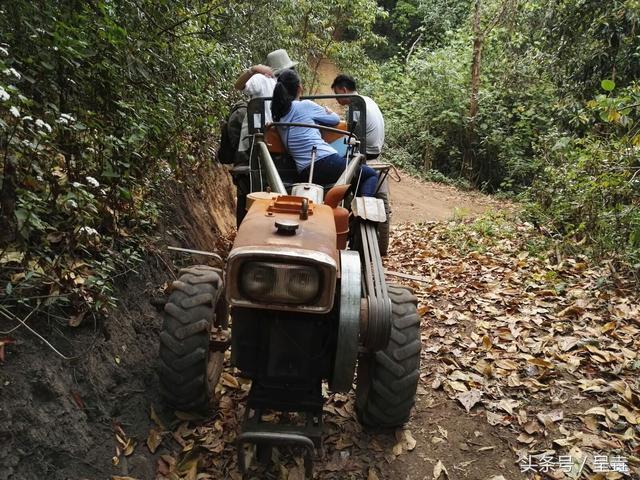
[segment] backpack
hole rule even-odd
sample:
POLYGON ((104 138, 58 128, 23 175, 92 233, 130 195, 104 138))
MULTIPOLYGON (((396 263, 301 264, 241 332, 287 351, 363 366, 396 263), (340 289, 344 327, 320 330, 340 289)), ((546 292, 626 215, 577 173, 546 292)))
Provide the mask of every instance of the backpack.
POLYGON ((221 134, 219 146, 217 153, 217 158, 220 163, 225 164, 234 164, 239 145, 243 120, 245 119, 247 108, 247 102, 241 101, 233 105, 227 119, 222 122, 220 130, 221 134))

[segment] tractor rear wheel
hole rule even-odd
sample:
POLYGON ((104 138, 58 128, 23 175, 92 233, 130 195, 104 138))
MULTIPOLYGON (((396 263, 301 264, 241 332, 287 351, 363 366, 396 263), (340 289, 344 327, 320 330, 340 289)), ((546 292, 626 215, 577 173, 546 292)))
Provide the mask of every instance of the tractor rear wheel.
POLYGON ((181 277, 172 283, 172 292, 164 308, 159 354, 160 358, 159 375, 162 396, 167 403, 178 410, 187 411, 205 411, 210 408, 215 387, 222 371, 224 356, 223 351, 210 351, 210 333, 216 321, 216 307, 223 289, 221 271, 208 266, 198 265, 180 270, 181 277))
POLYGON ((417 311, 417 299, 409 288, 392 285, 388 286, 389 296, 392 302, 392 328, 390 340, 386 348, 380 351, 367 353, 359 358, 356 382, 356 411, 362 424, 369 427, 399 427, 409 419, 411 409, 414 405, 419 376, 421 344, 420 333, 420 321, 417 311))
POLYGON ((379 223, 377 226, 378 239, 379 251, 382 256, 386 256, 388 251, 390 240, 390 218, 391 212, 389 198, 389 193, 380 191, 376 194, 376 198, 383 200, 386 217, 385 223, 379 223))

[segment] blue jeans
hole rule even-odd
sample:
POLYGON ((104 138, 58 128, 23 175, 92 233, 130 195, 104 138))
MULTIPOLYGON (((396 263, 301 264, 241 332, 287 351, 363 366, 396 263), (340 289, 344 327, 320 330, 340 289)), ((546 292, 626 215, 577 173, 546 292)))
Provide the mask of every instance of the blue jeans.
MULTIPOLYGON (((322 158, 316 161, 314 165, 314 172, 313 183, 323 185, 334 184, 343 172, 346 166, 345 158, 336 153, 322 158)), ((378 179, 377 172, 370 167, 362 164, 355 174, 355 181, 360 175, 360 185, 359 192, 361 196, 365 196, 374 197, 378 179)), ((300 172, 300 177, 302 181, 308 181, 310 167, 307 167, 300 172)))

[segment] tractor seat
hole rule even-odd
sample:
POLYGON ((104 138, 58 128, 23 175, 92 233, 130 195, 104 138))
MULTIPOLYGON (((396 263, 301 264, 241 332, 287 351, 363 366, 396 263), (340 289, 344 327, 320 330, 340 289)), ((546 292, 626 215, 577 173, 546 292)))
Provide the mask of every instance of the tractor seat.
MULTIPOLYGON (((276 128, 266 128, 265 141, 280 175, 285 188, 290 192, 293 185, 297 183, 304 183, 308 181, 308 177, 303 178, 298 173, 293 159, 288 153, 276 128)), ((346 146, 341 147, 340 142, 344 143, 343 139, 347 132, 347 126, 346 122, 342 121, 335 127, 345 131, 345 135, 340 135, 334 132, 321 131, 324 140, 329 143, 340 153, 345 153, 346 146)), ((321 185, 326 193, 330 189, 336 184, 335 183, 321 185)))

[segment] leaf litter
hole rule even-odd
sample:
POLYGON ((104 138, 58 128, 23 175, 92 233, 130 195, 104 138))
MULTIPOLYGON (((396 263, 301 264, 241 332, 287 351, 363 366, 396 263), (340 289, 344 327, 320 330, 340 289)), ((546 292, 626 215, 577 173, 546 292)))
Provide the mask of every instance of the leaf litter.
MULTIPOLYGON (((478 415, 494 428, 508 431, 516 441, 510 441, 514 462, 528 455, 570 455, 571 450, 587 459, 585 471, 594 473, 593 460, 596 455, 622 456, 627 460, 631 474, 638 474, 640 465, 640 411, 638 375, 640 367, 640 302, 633 283, 581 256, 560 258, 552 251, 529 252, 528 248, 540 244, 540 238, 531 225, 514 220, 482 219, 472 221, 399 226, 394 231, 392 256, 388 259, 387 269, 428 278, 430 283, 404 281, 414 289, 423 308, 423 372, 432 388, 440 388, 469 415, 478 415)), ((553 478, 571 478, 559 469, 547 471, 553 478)))
MULTIPOLYGON (((630 283, 580 256, 558 259, 556 252, 534 251, 540 237, 529 224, 493 218, 449 223, 404 224, 394 228, 391 253, 385 262, 386 269, 429 279, 429 283, 400 279, 400 283, 411 286, 418 297, 422 326, 423 358, 419 396, 438 389, 458 405, 460 415, 470 415, 508 439, 513 465, 526 456, 569 456, 587 472, 593 472, 595 455, 618 455, 627 459, 632 473, 637 475, 640 464, 640 393, 638 387, 640 315, 638 295, 630 283)), ((235 443, 245 411, 248 384, 228 364, 216 392, 218 408, 214 416, 204 420, 184 417, 159 447, 158 479, 172 479, 195 473, 198 479, 241 478, 237 465, 235 443)), ((353 395, 336 394, 329 396, 325 405, 324 457, 315 459, 315 479, 381 479, 398 458, 416 453, 420 444, 409 429, 400 429, 394 434, 364 431, 356 420, 353 395)), ((286 448, 273 457, 268 471, 255 465, 247 478, 299 479, 302 468, 300 452, 286 448)), ((423 457, 419 452, 420 461, 429 462, 433 479, 450 477, 443 460, 423 457)), ((560 479, 577 477, 557 469, 548 471, 547 477, 560 479)), ((431 436, 446 444, 448 431, 441 427, 431 436)), ((473 473, 475 459, 454 466, 473 473)), ((496 450, 496 445, 484 446, 481 451, 496 450)), ((164 429, 154 420, 158 434, 164 429)), ((621 477, 598 475, 593 479, 621 477)), ((485 475, 496 480, 505 477, 485 475)))

